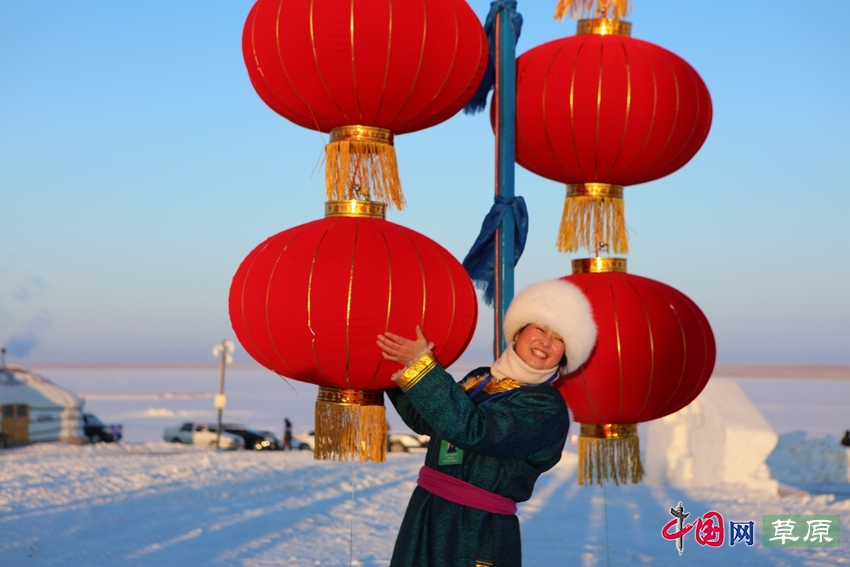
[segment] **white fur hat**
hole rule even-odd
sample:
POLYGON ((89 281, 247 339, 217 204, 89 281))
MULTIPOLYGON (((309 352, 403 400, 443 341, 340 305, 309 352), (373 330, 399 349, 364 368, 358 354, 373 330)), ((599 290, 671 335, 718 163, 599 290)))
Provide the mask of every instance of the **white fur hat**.
POLYGON ((515 296, 506 313, 503 325, 504 335, 507 342, 511 343, 519 330, 529 324, 545 325, 564 339, 567 361, 566 373, 571 373, 587 361, 595 344, 597 331, 589 301, 583 292, 574 284, 558 279, 540 282, 526 287, 515 296))

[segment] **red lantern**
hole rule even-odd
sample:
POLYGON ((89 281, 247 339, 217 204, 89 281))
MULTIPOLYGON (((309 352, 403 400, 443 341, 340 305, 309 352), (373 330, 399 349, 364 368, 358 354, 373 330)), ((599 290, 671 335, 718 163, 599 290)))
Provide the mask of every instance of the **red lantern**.
POLYGON ((524 167, 544 177, 568 184, 567 197, 558 244, 559 251, 571 251, 606 244, 616 253, 628 252, 622 195, 624 186, 648 182, 673 173, 687 163, 701 147, 709 132, 712 114, 711 100, 704 82, 690 65, 672 52, 651 43, 630 37, 631 24, 620 20, 596 19, 578 21, 578 35, 552 41, 529 50, 517 60, 517 137, 516 160, 524 167))
POLYGON ((258 0, 248 15, 243 34, 243 54, 252 84, 263 101, 280 115, 303 127, 331 133, 331 143, 326 147, 328 199, 346 199, 355 184, 365 196, 403 206, 393 146, 393 135, 421 130, 447 120, 465 106, 474 93, 484 73, 488 57, 487 40, 479 20, 464 0, 424 0, 416 2, 394 2, 390 0, 325 0, 319 4, 311 0, 258 0))
POLYGON ((387 447, 382 390, 393 387, 391 377, 399 365, 385 360, 376 344, 376 335, 391 331, 411 333, 418 324, 435 345, 434 354, 443 366, 448 366, 462 354, 472 337, 477 320, 477 299, 471 280, 460 263, 440 245, 417 232, 384 220, 384 204, 360 201, 328 202, 325 218, 294 227, 269 238, 250 253, 237 270, 230 290, 229 307, 231 323, 241 344, 256 361, 279 375, 321 386, 316 411, 316 458, 347 458, 354 455, 380 463, 387 447))
POLYGON ((654 280, 626 273, 626 260, 618 257, 573 261, 573 275, 563 278, 583 289, 591 303, 598 332, 596 347, 587 363, 576 372, 562 380, 559 387, 581 429, 579 484, 611 478, 616 482, 638 481, 643 473, 640 465, 637 423, 657 419, 679 410, 695 399, 705 386, 713 370, 716 352, 714 339, 709 323, 696 304, 676 289, 654 280))

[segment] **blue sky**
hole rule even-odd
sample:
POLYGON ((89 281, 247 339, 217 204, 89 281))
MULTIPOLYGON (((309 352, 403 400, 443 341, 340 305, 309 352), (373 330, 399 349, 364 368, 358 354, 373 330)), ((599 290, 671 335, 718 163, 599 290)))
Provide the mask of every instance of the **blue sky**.
MULTIPOLYGON (((252 90, 242 60, 239 37, 251 0, 123 3, 4 0, 0 5, 0 339, 10 350, 10 360, 24 363, 209 361, 211 345, 232 336, 225 303, 231 278, 243 256, 269 235, 323 216, 323 174, 317 167, 325 142, 320 134, 293 125, 269 110, 252 90)), ((828 0, 811 9, 792 2, 667 2, 635 0, 633 35, 676 52, 698 70, 712 94, 715 118, 707 142, 689 165, 662 180, 626 189, 626 214, 631 233, 630 272, 671 284, 697 302, 713 324, 720 362, 850 363, 850 221, 850 104, 850 37, 846 32, 850 2, 828 0)), ((462 260, 492 202, 493 139, 486 116, 460 115, 430 130, 398 137, 396 144, 409 209, 389 214, 389 219, 431 236, 462 260)), ((517 168, 517 194, 525 196, 531 216, 529 243, 516 271, 517 286, 569 273, 571 257, 554 249, 565 188, 517 168)), ((519 9, 526 21, 517 52, 574 32, 574 23, 552 21, 554 2, 520 0, 519 9)), ((487 359, 492 338, 491 310, 482 307, 482 319, 467 358, 487 359)), ((469 3, 483 20, 490 2, 477 0, 469 3)))

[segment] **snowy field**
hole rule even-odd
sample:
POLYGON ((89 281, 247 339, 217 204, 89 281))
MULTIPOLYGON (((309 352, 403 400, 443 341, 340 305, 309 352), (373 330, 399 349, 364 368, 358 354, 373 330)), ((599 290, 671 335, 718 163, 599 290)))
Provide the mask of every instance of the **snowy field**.
MULTIPOLYGON (((75 446, 50 443, 0 451, 0 567, 53 565, 248 566, 387 566, 398 527, 422 460, 422 454, 390 454, 383 465, 314 461, 308 452, 223 452, 161 442, 162 428, 189 420, 216 421, 211 399, 219 381, 216 368, 189 369, 33 369, 86 398, 86 408, 108 423, 122 423, 126 440, 119 445, 75 446)), ((569 444, 560 465, 540 478, 532 501, 520 505, 524 566, 576 565, 805 566, 850 565, 850 488, 846 485, 799 490, 785 485, 784 496, 728 485, 705 489, 682 489, 644 484, 632 486, 582 487, 576 486, 576 456, 569 444), (700 547, 692 535, 686 536, 681 558, 672 542, 662 539, 660 530, 671 518, 669 509, 681 501, 693 519, 714 509, 728 521, 755 521, 755 546, 700 547), (763 548, 761 540, 763 514, 839 514, 842 530, 840 548, 763 548)), ((803 430, 813 437, 839 435, 850 426, 850 380, 756 378, 737 381, 779 434, 803 430)), ((315 389, 293 381, 292 386, 251 366, 228 369, 225 420, 280 432, 283 415, 291 418, 297 432, 311 428, 315 389)), ((388 414, 394 431, 405 429, 396 415, 388 414)))
MULTIPOLYGON (((0 566, 46 565, 138 565, 164 567, 220 565, 257 566, 387 566, 397 530, 422 459, 422 454, 391 454, 383 465, 317 462, 307 452, 224 452, 159 443, 87 446, 43 445, 5 451, 0 458, 0 566)), ((540 478, 533 500, 520 506, 525 566, 578 565, 687 565, 811 566, 850 565, 847 530, 850 525, 849 495, 778 495, 751 493, 733 486, 709 490, 681 490, 643 485, 599 488, 575 486, 576 455, 568 451, 557 468, 540 478), (688 537, 681 559, 672 543, 660 537, 661 528, 671 518, 667 509, 680 501, 697 516, 714 509, 728 520, 754 521, 760 535, 762 514, 840 514, 843 528, 841 548, 811 549, 782 549, 742 546, 700 547, 688 537)))

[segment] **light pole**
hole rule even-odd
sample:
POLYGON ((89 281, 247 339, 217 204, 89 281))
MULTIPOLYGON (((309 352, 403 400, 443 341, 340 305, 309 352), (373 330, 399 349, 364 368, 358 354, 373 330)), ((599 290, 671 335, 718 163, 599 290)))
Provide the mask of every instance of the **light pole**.
POLYGON ((220 357, 219 392, 215 397, 214 406, 218 411, 217 423, 216 448, 220 449, 220 441, 222 426, 222 416, 223 410, 226 406, 226 398, 224 391, 225 365, 233 363, 232 354, 236 348, 232 341, 223 340, 220 345, 215 345, 212 350, 213 356, 220 357))

